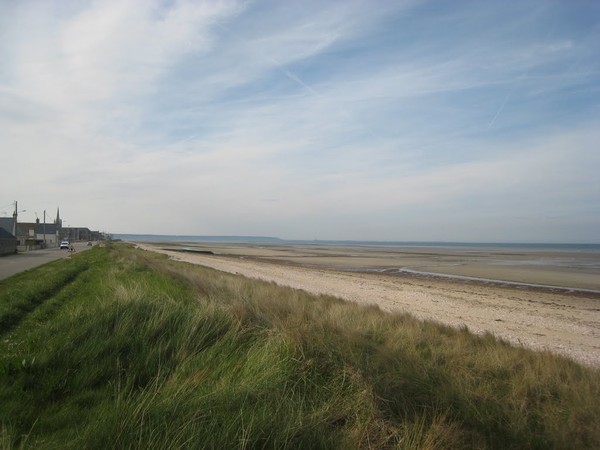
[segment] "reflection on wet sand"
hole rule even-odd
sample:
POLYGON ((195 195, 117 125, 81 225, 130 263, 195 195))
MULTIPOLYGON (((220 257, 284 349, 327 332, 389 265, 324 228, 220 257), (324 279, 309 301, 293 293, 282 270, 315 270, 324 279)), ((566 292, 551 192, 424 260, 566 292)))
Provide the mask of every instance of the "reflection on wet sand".
POLYGON ((594 249, 589 250, 575 249, 477 248, 424 248, 389 246, 294 245, 188 244, 189 250, 210 251, 217 255, 242 257, 275 262, 348 271, 367 272, 373 271, 391 273, 451 277, 464 281, 507 282, 535 287, 554 287, 600 293, 600 250, 594 249))

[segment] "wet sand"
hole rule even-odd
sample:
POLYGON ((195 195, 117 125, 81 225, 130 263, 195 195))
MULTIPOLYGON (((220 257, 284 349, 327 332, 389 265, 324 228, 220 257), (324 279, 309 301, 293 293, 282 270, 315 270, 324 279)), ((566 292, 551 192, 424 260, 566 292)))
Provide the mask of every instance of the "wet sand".
POLYGON ((421 319, 432 320, 454 326, 466 326, 475 333, 489 332, 515 344, 538 350, 547 350, 567 356, 585 364, 600 367, 600 255, 593 251, 540 251, 476 249, 350 247, 299 245, 206 245, 174 246, 139 244, 143 248, 166 253, 175 259, 313 292, 334 295, 357 303, 378 304, 384 311, 409 313, 421 319), (444 278, 426 273, 465 276, 461 279, 444 278), (531 287, 511 283, 524 283, 554 287, 531 287), (505 282, 489 282, 480 278, 501 280, 505 282))
POLYGON ((367 246, 273 245, 266 246, 231 244, 219 245, 195 245, 186 247, 192 250, 201 250, 210 251, 217 255, 248 257, 258 260, 350 271, 367 272, 371 271, 434 274, 560 287, 596 291, 600 294, 600 251, 570 250, 543 250, 467 248, 422 248, 367 246))

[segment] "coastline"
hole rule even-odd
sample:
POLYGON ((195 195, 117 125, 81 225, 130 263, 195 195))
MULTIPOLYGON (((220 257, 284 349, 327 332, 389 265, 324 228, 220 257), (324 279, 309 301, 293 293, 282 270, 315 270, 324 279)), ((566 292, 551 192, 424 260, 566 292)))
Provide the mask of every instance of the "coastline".
MULTIPOLYGON (((320 259, 321 266, 316 265, 314 251, 299 255, 304 249, 281 247, 268 249, 252 246, 201 246, 200 251, 211 251, 215 254, 198 253, 176 247, 168 249, 146 243, 138 243, 139 248, 164 253, 177 260, 211 267, 215 269, 305 290, 312 293, 333 295, 353 302, 378 305, 381 309, 393 313, 407 313, 424 320, 430 320, 456 327, 466 327, 476 334, 491 333, 514 344, 541 351, 549 351, 569 357, 587 365, 600 367, 600 301, 595 294, 565 292, 504 284, 473 282, 418 275, 357 271, 356 258, 365 258, 364 254, 351 253, 344 266, 338 263, 345 257, 336 248, 333 254, 329 248, 322 249, 328 256, 320 259), (331 258, 337 259, 338 267, 333 267, 331 258), (300 264, 299 259, 306 263, 300 264)), ((376 262, 381 255, 371 255, 376 262)))
POLYGON ((534 291, 559 293, 594 297, 600 299, 600 290, 547 284, 542 284, 514 281, 505 280, 462 275, 455 275, 443 273, 412 270, 412 269, 401 268, 394 271, 385 270, 381 273, 406 275, 410 276, 427 278, 440 279, 451 281, 467 283, 474 283, 482 285, 510 287, 528 289, 534 291))
POLYGON ((188 243, 177 241, 162 245, 189 252, 208 252, 216 255, 249 258, 261 261, 355 272, 401 273, 464 281, 508 285, 564 291, 580 291, 592 295, 600 294, 600 250, 592 246, 586 249, 568 247, 560 248, 556 245, 533 248, 510 245, 491 247, 461 244, 450 246, 342 245, 314 244, 188 243))

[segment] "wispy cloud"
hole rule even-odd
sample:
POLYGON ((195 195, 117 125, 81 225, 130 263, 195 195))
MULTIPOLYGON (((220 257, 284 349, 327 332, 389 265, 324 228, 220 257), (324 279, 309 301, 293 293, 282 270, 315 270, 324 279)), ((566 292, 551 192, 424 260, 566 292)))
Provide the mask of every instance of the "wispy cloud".
POLYGON ((573 7, 540 1, 510 6, 467 1, 448 4, 424 1, 394 2, 266 2, 202 1, 119 1, 0 4, 0 70, 0 129, 3 166, 19 168, 3 177, 4 204, 16 198, 41 211, 59 205, 75 222, 116 232, 224 234, 271 234, 291 238, 553 240, 600 240, 600 188, 595 175, 600 167, 597 155, 600 64, 598 41, 600 31, 589 17, 599 13, 597 6, 584 2, 573 7))

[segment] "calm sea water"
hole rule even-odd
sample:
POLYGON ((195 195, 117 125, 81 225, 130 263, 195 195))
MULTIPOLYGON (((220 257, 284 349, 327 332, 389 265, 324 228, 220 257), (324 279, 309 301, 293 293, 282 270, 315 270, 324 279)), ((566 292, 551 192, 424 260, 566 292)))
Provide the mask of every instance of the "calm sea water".
POLYGON ((114 234, 113 238, 127 241, 150 242, 178 242, 201 243, 231 243, 271 245, 317 245, 350 246, 391 247, 435 248, 476 249, 511 249, 544 250, 579 250, 600 251, 600 244, 568 243, 478 243, 453 242, 407 241, 361 241, 339 240, 289 240, 264 236, 210 236, 176 235, 128 234, 114 234))

